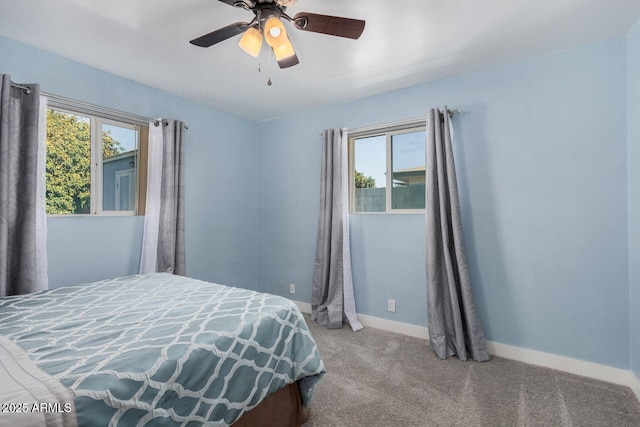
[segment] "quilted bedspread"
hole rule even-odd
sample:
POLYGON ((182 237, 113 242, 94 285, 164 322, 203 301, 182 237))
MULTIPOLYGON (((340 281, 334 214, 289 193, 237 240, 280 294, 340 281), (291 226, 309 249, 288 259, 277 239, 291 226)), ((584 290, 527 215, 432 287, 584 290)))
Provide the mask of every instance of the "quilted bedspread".
POLYGON ((86 285, 65 287, 28 295, 0 299, 0 333, 21 347, 37 365, 68 388, 73 394, 79 426, 228 426, 272 393, 289 383, 298 381, 303 404, 308 404, 315 384, 325 371, 318 349, 297 306, 285 298, 161 273, 102 281, 86 285))

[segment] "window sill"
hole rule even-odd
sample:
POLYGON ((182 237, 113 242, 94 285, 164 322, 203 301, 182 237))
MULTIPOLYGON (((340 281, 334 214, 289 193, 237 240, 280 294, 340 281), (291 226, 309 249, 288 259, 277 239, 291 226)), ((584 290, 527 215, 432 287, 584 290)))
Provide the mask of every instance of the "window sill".
POLYGON ((397 215, 395 214, 404 215, 410 214, 419 215, 425 215, 426 211, 427 210, 393 210, 395 211, 387 212, 350 212, 350 215, 397 215))
POLYGON ((119 213, 113 212, 97 214, 46 214, 47 218, 90 218, 111 217, 126 217, 141 216, 145 215, 139 215, 132 211, 127 211, 119 213))

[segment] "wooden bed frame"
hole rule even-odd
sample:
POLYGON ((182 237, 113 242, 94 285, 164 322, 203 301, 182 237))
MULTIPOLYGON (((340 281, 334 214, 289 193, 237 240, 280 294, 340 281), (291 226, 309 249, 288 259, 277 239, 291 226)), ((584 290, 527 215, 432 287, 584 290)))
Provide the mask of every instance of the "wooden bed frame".
POLYGON ((309 419, 309 411, 302 404, 298 387, 297 382, 288 385, 269 396, 254 408, 241 416, 232 426, 235 427, 300 427, 309 419))

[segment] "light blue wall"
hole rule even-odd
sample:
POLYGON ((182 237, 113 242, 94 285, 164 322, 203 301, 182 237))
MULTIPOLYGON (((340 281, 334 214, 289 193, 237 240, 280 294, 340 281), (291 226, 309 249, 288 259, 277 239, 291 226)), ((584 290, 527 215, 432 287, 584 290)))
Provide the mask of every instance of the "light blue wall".
MULTIPOLYGON (((222 112, 60 57, 5 38, 0 38, 0 73, 10 74, 15 82, 40 83, 42 91, 143 116, 177 118, 188 123, 186 155, 186 219, 187 271, 191 276, 232 285, 254 288, 257 282, 257 249, 253 240, 257 233, 256 176, 255 124, 222 112), (243 173, 237 174, 239 166, 243 173)), ((125 218, 48 218, 49 275, 51 287, 137 273, 143 224, 143 217, 125 218)))
POLYGON ((630 333, 631 368, 639 379, 640 377, 640 231, 640 20, 628 34, 627 40, 628 58, 628 115, 629 189, 629 281, 630 333))
MULTIPOLYGON (((259 163, 260 289, 286 295, 290 281, 299 285, 295 299, 310 302, 318 209, 320 149, 320 130, 332 127, 354 128, 423 116, 430 107, 448 105, 465 111, 455 118, 455 144, 466 244, 477 307, 489 340, 624 368, 629 367, 629 340, 627 190, 627 127, 626 42, 621 38, 481 72, 401 90, 346 104, 340 104, 260 124, 259 163)), ((426 326, 424 218, 417 215, 355 215, 351 217, 353 265, 356 298, 359 313, 426 326), (387 298, 397 299, 397 313, 386 312, 387 298)))
MULTIPOLYGON (((454 119, 456 136, 455 146, 468 255, 478 310, 490 340, 628 369, 630 352, 634 371, 638 373, 640 349, 638 343, 640 270, 627 262, 640 252, 640 225, 634 214, 640 207, 636 162, 640 161, 638 113, 638 56, 640 33, 638 24, 626 40, 618 39, 506 66, 257 124, 0 37, 0 72, 10 74, 18 82, 40 82, 44 91, 141 115, 179 118, 189 123, 187 154, 187 243, 189 276, 286 295, 289 282, 298 284, 295 299, 310 302, 318 209, 320 130, 332 127, 359 127, 423 116, 429 107, 447 105, 465 110, 454 119)), ((360 313, 425 326, 424 219, 419 215, 356 215, 351 218, 355 288, 360 313), (387 298, 397 299, 397 313, 386 312, 387 298)), ((142 217, 108 218, 49 218, 50 281, 53 287, 137 272, 143 221, 142 217)))
POLYGON ((92 218, 88 217, 76 218, 49 218, 47 223, 48 229, 48 271, 51 288, 63 285, 84 283, 102 279, 136 274, 139 267, 140 251, 143 228, 143 217, 135 217, 106 217, 92 218))

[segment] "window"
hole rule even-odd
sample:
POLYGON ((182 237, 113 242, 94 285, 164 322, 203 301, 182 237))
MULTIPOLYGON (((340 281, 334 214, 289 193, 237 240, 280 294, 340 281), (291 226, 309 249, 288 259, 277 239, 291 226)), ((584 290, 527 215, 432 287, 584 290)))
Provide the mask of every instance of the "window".
POLYGON ((355 133, 349 136, 350 170, 350 201, 352 213, 399 213, 403 212, 412 213, 424 211, 425 205, 425 168, 426 134, 425 125, 413 123, 411 124, 355 133))
POLYGON ((141 170, 146 173, 146 166, 140 161, 146 158, 140 147, 146 147, 144 138, 149 128, 135 124, 63 108, 53 107, 47 110, 47 123, 46 192, 46 206, 47 214, 54 215, 84 214, 105 215, 134 215, 142 211, 138 208, 144 206, 144 192, 139 178, 141 170))

